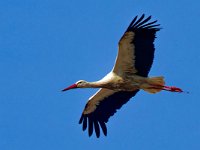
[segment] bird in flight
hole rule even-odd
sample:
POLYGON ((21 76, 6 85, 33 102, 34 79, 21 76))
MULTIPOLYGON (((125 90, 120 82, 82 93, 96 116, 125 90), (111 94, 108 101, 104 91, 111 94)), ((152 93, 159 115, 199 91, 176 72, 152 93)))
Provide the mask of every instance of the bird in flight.
POLYGON ((82 124, 82 128, 84 132, 88 127, 88 133, 90 137, 93 133, 94 130, 98 139, 100 136, 100 129, 106 137, 107 134, 107 129, 106 124, 111 116, 112 116, 116 113, 117 109, 119 109, 133 97, 139 90, 143 90, 149 93, 156 93, 162 91, 162 90, 174 92, 183 92, 181 89, 173 86, 165 86, 164 78, 163 76, 153 77, 147 77, 153 62, 155 49, 154 45, 154 41, 156 37, 156 32, 160 30, 160 24, 156 24, 157 20, 151 22, 151 16, 145 18, 144 14, 140 17, 136 16, 132 21, 118 43, 118 54, 116 58, 115 64, 112 70, 104 77, 100 80, 95 82, 89 82, 81 80, 70 86, 61 91, 66 91, 71 89, 80 88, 100 88, 94 95, 90 97, 83 111, 78 124, 82 124))

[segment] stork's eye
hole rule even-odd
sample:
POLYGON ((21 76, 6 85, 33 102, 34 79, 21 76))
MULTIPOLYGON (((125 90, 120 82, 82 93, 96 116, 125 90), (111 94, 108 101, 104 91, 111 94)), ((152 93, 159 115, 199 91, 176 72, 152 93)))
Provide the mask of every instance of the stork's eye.
POLYGON ((78 84, 81 84, 82 82, 83 81, 79 81, 78 84))

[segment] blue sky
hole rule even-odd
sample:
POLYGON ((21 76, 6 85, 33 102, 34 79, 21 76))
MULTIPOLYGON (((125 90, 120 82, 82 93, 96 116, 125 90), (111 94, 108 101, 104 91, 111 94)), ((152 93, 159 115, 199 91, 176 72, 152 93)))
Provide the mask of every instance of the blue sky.
POLYGON ((120 0, 112 1, 104 0, 98 1, 86 0, 82 1, 70 0, 2 0, 0 4, 0 70, 0 150, 44 150, 93 149, 98 150, 107 149, 168 150, 177 150, 200 149, 200 121, 199 117, 200 111, 199 107, 200 81, 199 77, 200 53, 199 48, 200 2, 196 0, 191 1, 187 0, 177 1, 172 0, 164 1, 154 0, 150 1, 142 0, 120 0), (78 122, 80 116, 87 99, 97 90, 93 89, 82 89, 74 90, 63 93, 59 91, 80 79, 91 81, 99 80, 112 69, 117 52, 117 45, 118 41, 133 18, 144 13, 153 16, 153 19, 157 19, 163 28, 158 34, 155 44, 156 50, 154 63, 149 76, 164 75, 167 85, 174 85, 190 92, 190 94, 170 93, 164 91, 154 95, 141 91, 109 120, 108 127, 108 136, 97 139, 94 135, 89 139, 87 132, 83 132, 78 122))

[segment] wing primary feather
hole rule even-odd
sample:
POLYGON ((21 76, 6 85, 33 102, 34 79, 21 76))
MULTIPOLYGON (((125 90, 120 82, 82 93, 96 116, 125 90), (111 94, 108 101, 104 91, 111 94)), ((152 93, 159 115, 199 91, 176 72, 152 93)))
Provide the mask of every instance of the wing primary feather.
POLYGON ((94 127, 97 139, 98 138, 100 137, 100 130, 99 125, 97 120, 95 118, 94 123, 94 127))
MULTIPOLYGON (((155 24, 157 25, 153 25, 145 27, 146 28, 151 29, 155 27, 160 26, 160 24, 155 24)), ((158 29, 160 28, 155 28, 158 29)))
POLYGON ((88 117, 84 116, 83 120, 83 124, 82 128, 83 126, 83 131, 85 131, 87 127, 87 118, 88 117))
POLYGON ((140 23, 141 20, 142 22, 142 18, 143 19, 145 15, 144 14, 131 26, 135 28, 136 27, 138 23, 140 23))
POLYGON ((132 21, 128 27, 126 31, 126 33, 129 29, 130 28, 131 28, 134 23, 137 19, 138 16, 136 16, 132 21))
POLYGON ((145 28, 145 27, 153 24, 157 22, 157 20, 154 21, 146 24, 145 24, 139 27, 140 28, 145 28))
POLYGON ((80 120, 79 119, 79 123, 80 125, 83 121, 83 117, 84 118, 82 113, 80 120))
POLYGON ((89 122, 89 126, 88 131, 89 136, 91 136, 93 132, 93 119, 90 117, 88 117, 89 122))
POLYGON ((151 16, 150 16, 141 22, 136 26, 133 28, 137 28, 142 25, 149 21, 151 18, 151 16))
POLYGON ((99 123, 103 132, 106 137, 107 135, 107 128, 105 124, 105 122, 99 121, 99 123))

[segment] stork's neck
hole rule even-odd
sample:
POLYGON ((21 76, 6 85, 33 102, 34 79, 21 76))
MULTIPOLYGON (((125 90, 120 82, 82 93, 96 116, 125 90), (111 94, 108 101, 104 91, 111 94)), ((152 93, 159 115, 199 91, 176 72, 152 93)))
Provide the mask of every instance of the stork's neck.
POLYGON ((110 88, 113 82, 113 81, 116 77, 113 72, 109 72, 111 73, 108 73, 105 77, 98 81, 94 82, 88 82, 88 87, 93 88, 110 88))
POLYGON ((87 87, 90 88, 105 88, 107 84, 107 83, 102 80, 98 80, 100 81, 92 82, 88 82, 87 87))

